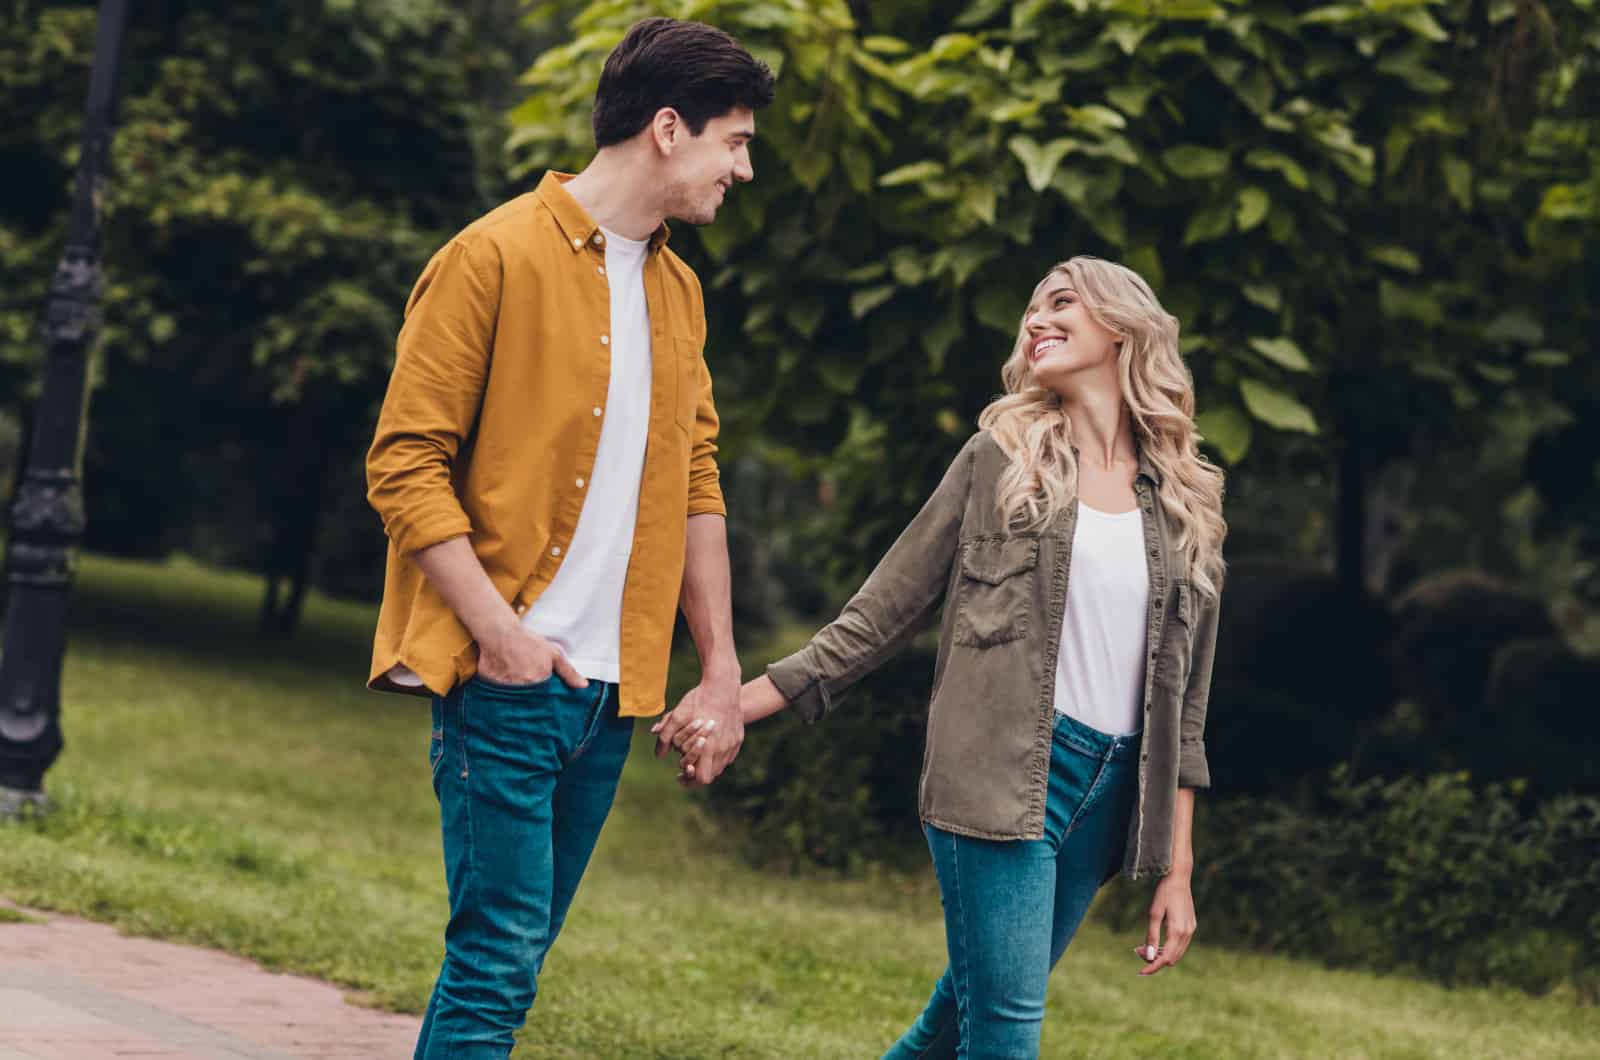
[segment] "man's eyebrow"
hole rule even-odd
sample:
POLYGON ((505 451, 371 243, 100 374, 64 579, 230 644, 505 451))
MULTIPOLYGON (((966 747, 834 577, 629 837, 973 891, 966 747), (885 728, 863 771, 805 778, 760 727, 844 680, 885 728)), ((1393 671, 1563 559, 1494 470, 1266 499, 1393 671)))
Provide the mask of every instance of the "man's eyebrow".
POLYGON ((742 138, 747 142, 754 140, 757 134, 752 130, 748 129, 740 129, 734 131, 729 134, 729 139, 737 139, 742 138))

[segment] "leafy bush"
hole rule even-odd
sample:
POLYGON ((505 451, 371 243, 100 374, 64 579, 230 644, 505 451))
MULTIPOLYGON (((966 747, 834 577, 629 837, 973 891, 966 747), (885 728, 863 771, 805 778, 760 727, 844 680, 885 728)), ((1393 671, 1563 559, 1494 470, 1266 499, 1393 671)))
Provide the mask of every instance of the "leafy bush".
MULTIPOLYGON (((1342 767, 1333 772, 1326 811, 1311 813, 1281 801, 1237 800, 1203 804, 1197 816, 1195 896, 1205 939, 1321 959, 1329 964, 1418 972, 1449 983, 1498 983, 1540 993, 1565 984, 1587 1000, 1600 1000, 1600 798, 1568 796, 1530 804, 1520 781, 1475 787, 1466 773, 1357 781, 1342 767)), ((1097 910, 1114 923, 1133 928, 1147 912, 1147 888, 1119 883, 1107 892, 1097 910)))
POLYGON ((1231 563, 1221 614, 1207 728, 1207 751, 1219 795, 1284 795, 1352 756, 1365 728, 1385 712, 1393 699, 1387 658, 1388 616, 1383 604, 1365 593, 1350 593, 1332 574, 1293 564, 1248 558, 1231 563), (1283 740, 1285 730, 1301 734, 1295 741, 1283 740))

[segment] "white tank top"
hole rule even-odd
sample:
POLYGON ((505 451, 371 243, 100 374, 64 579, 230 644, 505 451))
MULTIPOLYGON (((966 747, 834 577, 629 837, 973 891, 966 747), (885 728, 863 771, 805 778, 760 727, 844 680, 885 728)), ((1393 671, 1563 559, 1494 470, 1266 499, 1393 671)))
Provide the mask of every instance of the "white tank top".
POLYGON ((1055 680, 1055 709, 1103 733, 1120 736, 1140 730, 1144 681, 1149 575, 1144 553, 1143 527, 1139 508, 1122 513, 1104 513, 1079 502, 1055 680))

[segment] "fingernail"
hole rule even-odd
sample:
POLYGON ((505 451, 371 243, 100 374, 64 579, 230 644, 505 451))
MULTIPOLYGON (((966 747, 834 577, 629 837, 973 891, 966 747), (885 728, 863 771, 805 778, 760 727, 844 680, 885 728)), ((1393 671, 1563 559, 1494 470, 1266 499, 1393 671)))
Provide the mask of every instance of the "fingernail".
POLYGON ((708 732, 715 728, 717 722, 713 719, 705 722, 704 728, 708 732))

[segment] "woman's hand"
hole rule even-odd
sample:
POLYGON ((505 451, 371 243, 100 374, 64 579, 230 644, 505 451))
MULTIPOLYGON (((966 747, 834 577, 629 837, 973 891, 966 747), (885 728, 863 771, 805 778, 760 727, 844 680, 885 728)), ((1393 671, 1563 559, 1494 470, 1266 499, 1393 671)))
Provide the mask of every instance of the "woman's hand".
MULTIPOLYGON (((716 721, 701 719, 687 721, 682 717, 675 718, 684 705, 665 716, 651 728, 658 738, 657 758, 670 747, 680 753, 680 783, 693 784, 705 748, 716 727, 716 721)), ((740 710, 744 724, 750 724, 783 709, 789 704, 769 678, 764 675, 743 684, 739 697, 740 710)))
POLYGON ((1147 963, 1137 974, 1152 975, 1169 966, 1176 965, 1185 953, 1197 927, 1195 908, 1191 892, 1189 872, 1176 869, 1158 882, 1152 901, 1149 916, 1146 944, 1135 950, 1147 963), (1161 944, 1164 927, 1165 945, 1161 944))

